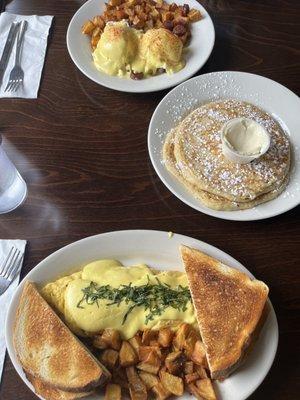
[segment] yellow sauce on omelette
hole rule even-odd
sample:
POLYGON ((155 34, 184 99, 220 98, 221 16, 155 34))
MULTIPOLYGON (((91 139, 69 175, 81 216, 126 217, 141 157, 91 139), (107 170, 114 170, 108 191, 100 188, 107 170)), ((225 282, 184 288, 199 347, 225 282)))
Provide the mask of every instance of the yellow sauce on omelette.
POLYGON ((134 287, 149 284, 157 284, 157 279, 163 284, 167 284, 171 288, 188 287, 186 274, 175 271, 165 271, 156 273, 144 264, 128 267, 124 267, 120 262, 113 260, 98 260, 87 265, 80 271, 61 278, 46 285, 42 290, 42 294, 49 303, 63 315, 66 322, 73 331, 80 335, 93 335, 106 328, 113 328, 118 330, 124 339, 132 338, 137 331, 147 328, 158 329, 165 326, 175 327, 184 322, 196 326, 196 318, 191 300, 187 302, 185 311, 168 306, 160 315, 155 315, 152 320, 145 323, 148 312, 143 306, 136 307, 124 318, 130 305, 123 301, 119 304, 107 305, 112 302, 102 298, 91 304, 82 301, 84 289, 89 287, 92 282, 100 286, 108 285, 111 289, 130 284, 134 287))

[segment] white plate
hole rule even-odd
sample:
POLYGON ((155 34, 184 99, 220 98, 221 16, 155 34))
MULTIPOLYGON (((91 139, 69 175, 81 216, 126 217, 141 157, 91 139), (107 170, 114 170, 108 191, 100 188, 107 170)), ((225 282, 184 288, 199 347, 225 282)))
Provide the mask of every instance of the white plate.
POLYGON ((153 166, 162 181, 172 193, 185 203, 195 209, 209 215, 222 219, 243 221, 265 219, 285 212, 297 206, 300 202, 300 121, 299 117, 300 107, 300 99, 290 90, 276 82, 261 76, 240 72, 214 72, 195 77, 175 88, 164 97, 157 107, 150 122, 148 134, 148 149, 153 166), (201 105, 210 101, 229 98, 247 101, 260 107, 274 116, 289 136, 292 146, 292 171, 289 185, 283 193, 275 199, 251 209, 235 211, 217 211, 206 207, 198 200, 191 195, 166 169, 162 161, 162 149, 165 137, 169 130, 191 111, 201 105))
MULTIPOLYGON (((167 232, 144 230, 131 230, 106 233, 86 238, 69 245, 57 251, 38 264, 25 278, 40 284, 44 284, 62 275, 67 274, 73 269, 97 259, 113 258, 119 260, 127 266, 137 263, 145 263, 154 268, 166 270, 183 270, 178 248, 180 244, 184 244, 199 249, 231 266, 248 273, 252 277, 251 273, 236 260, 220 250, 206 243, 181 235, 176 234, 170 239, 167 232)), ((270 302, 270 312, 255 346, 243 366, 229 378, 223 382, 216 385, 220 400, 242 400, 247 398, 261 383, 270 369, 276 353, 278 342, 278 329, 277 320, 273 308, 270 302)), ((24 283, 24 279, 15 293, 9 308, 6 324, 6 340, 8 352, 14 366, 25 383, 33 390, 31 385, 26 378, 18 361, 12 344, 13 326, 17 305, 24 283)), ((99 400, 99 395, 86 397, 87 400, 99 400)), ((190 395, 185 394, 181 400, 191 400, 190 395)))
POLYGON ((191 24, 192 39, 187 52, 186 58, 187 64, 181 71, 172 75, 163 74, 138 81, 130 79, 110 76, 97 70, 93 63, 89 37, 81 33, 81 28, 84 22, 103 12, 104 8, 105 0, 89 0, 77 11, 70 22, 67 33, 67 45, 69 53, 73 61, 82 73, 95 82, 101 85, 115 90, 127 92, 149 92, 156 91, 172 87, 180 83, 194 75, 204 64, 210 55, 214 45, 215 35, 214 27, 211 18, 205 9, 196 0, 179 0, 175 2, 180 5, 186 3, 192 8, 200 10, 204 18, 196 23, 191 24))

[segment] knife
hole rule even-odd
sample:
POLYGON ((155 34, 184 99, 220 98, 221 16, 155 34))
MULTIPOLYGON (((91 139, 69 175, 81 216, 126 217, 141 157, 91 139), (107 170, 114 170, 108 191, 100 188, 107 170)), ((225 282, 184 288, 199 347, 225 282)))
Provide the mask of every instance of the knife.
POLYGON ((9 32, 4 48, 0 61, 0 86, 1 88, 3 78, 8 62, 13 46, 16 37, 16 33, 18 32, 20 25, 19 21, 18 23, 12 23, 9 32))

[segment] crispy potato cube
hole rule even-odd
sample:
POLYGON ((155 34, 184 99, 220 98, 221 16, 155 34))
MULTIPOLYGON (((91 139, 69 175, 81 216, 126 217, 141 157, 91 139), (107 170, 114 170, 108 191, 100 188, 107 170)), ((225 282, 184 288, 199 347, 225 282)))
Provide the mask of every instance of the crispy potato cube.
POLYGON ((187 338, 191 328, 190 329, 190 325, 189 325, 185 323, 181 324, 177 331, 173 340, 173 345, 176 350, 180 350, 184 349, 184 346, 186 338, 187 338))
POLYGON ((152 374, 157 374, 159 370, 160 366, 161 365, 154 365, 147 362, 140 362, 137 366, 138 369, 152 374))
POLYGON ((157 346, 140 346, 138 352, 140 362, 141 361, 146 361, 146 360, 151 363, 157 364, 156 363, 156 359, 161 357, 162 356, 160 348, 157 346))
POLYGON ((119 356, 118 352, 112 349, 107 349, 103 351, 103 352, 100 356, 100 360, 108 369, 112 369, 115 367, 118 360, 119 356))
POLYGON ((202 19, 202 16, 200 11, 195 9, 191 9, 188 14, 188 19, 189 17, 190 22, 196 22, 202 19))
POLYGON ((147 389, 151 389, 154 386, 159 382, 159 380, 157 376, 150 373, 144 371, 140 371, 139 374, 140 377, 145 384, 147 389))
POLYGON ((190 359, 194 350, 195 345, 197 341, 198 339, 199 341, 199 336, 194 329, 191 329, 191 330, 188 335, 188 336, 184 342, 183 347, 184 345, 185 353, 189 359, 190 359))
POLYGON ((132 400, 147 400, 147 392, 146 387, 142 380, 140 378, 135 368, 136 367, 130 366, 132 367, 127 367, 126 370, 127 377, 129 384, 129 388, 130 396, 132 400))
POLYGON ((199 400, 207 400, 205 399, 200 395, 199 390, 195 383, 189 383, 191 384, 187 384, 187 389, 189 392, 191 394, 199 400))
POLYGON ((100 27, 102 30, 105 26, 105 22, 102 18, 101 16, 95 16, 93 19, 93 24, 96 26, 100 27))
POLYGON ((117 6, 121 4, 122 2, 122 0, 109 0, 109 3, 107 3, 111 6, 117 6))
POLYGON ((160 371, 160 379, 163 386, 171 393, 177 396, 181 396, 183 394, 184 390, 184 386, 182 378, 176 376, 169 373, 165 371, 160 371))
POLYGON ((211 380, 208 378, 204 378, 206 379, 203 379, 196 381, 196 385, 198 389, 200 396, 201 396, 207 400, 217 400, 213 387, 211 380))
POLYGON ((95 28, 95 26, 93 22, 89 20, 87 21, 86 21, 82 27, 82 33, 84 34, 88 34, 88 35, 92 34, 92 33, 95 28))
POLYGON ((149 345, 151 340, 156 340, 158 336, 158 331, 149 329, 145 329, 142 334, 142 344, 145 345, 149 345))
POLYGON ((171 396, 171 393, 163 386, 161 382, 159 382, 154 386, 153 386, 152 390, 154 393, 157 400, 164 400, 171 396))
POLYGON ((132 346, 127 341, 123 341, 122 344, 119 355, 120 363, 121 366, 123 367, 127 367, 133 365, 134 365, 139 361, 136 353, 132 346))
POLYGON ((95 28, 92 33, 92 38, 97 38, 101 36, 102 31, 99 27, 95 27, 95 28))
POLYGON ((165 363, 166 367, 170 373, 175 374, 175 375, 180 373, 182 371, 186 358, 184 354, 180 351, 176 351, 168 354, 165 360, 165 363))
POLYGON ((105 391, 105 395, 104 400, 121 400, 121 387, 119 386, 121 385, 108 383, 106 386, 105 391))
POLYGON ((197 372, 195 372, 193 373, 184 375, 186 376, 184 377, 187 384, 191 383, 199 379, 199 376, 197 372))
POLYGON ((128 341, 132 347, 133 347, 137 354, 139 354, 139 349, 142 345, 142 341, 140 336, 137 333, 135 336, 128 340, 128 341))
POLYGON ((93 49, 94 50, 97 46, 98 43, 100 39, 100 36, 95 36, 97 37, 92 37, 91 41, 91 45, 93 49))
POLYGON ((195 364, 194 366, 195 370, 198 374, 200 379, 206 378, 208 377, 207 373, 205 369, 202 365, 199 365, 195 364))
POLYGON ((107 343, 108 347, 112 348, 115 350, 120 350, 122 342, 121 339, 119 332, 117 330, 108 328, 110 329, 105 329, 102 335, 102 340, 107 343))
POLYGON ((174 336, 174 332, 169 328, 165 328, 160 330, 159 329, 158 340, 158 344, 163 347, 169 347, 172 343, 173 338, 174 336))
POLYGON ((98 349, 104 349, 108 348, 108 346, 107 342, 102 339, 102 335, 95 335, 93 339, 93 346, 98 349))
POLYGON ((206 352, 203 344, 202 341, 198 340, 195 345, 194 350, 191 356, 191 360, 196 364, 200 365, 204 365, 206 361, 206 352))
POLYGON ((194 365, 192 361, 186 361, 184 364, 184 374, 192 374, 194 371, 194 365))
POLYGON ((174 19, 173 18, 173 22, 174 26, 179 25, 184 25, 182 26, 187 27, 189 23, 189 21, 188 17, 184 17, 180 16, 181 17, 178 17, 174 19))

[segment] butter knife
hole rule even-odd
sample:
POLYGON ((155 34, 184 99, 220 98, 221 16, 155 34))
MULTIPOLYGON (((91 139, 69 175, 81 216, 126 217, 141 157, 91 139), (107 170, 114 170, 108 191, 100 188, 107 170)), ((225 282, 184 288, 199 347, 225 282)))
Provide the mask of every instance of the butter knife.
POLYGON ((0 61, 0 86, 1 88, 3 78, 8 62, 14 43, 16 36, 20 26, 20 25, 19 21, 18 23, 12 23, 10 28, 4 48, 0 61))

